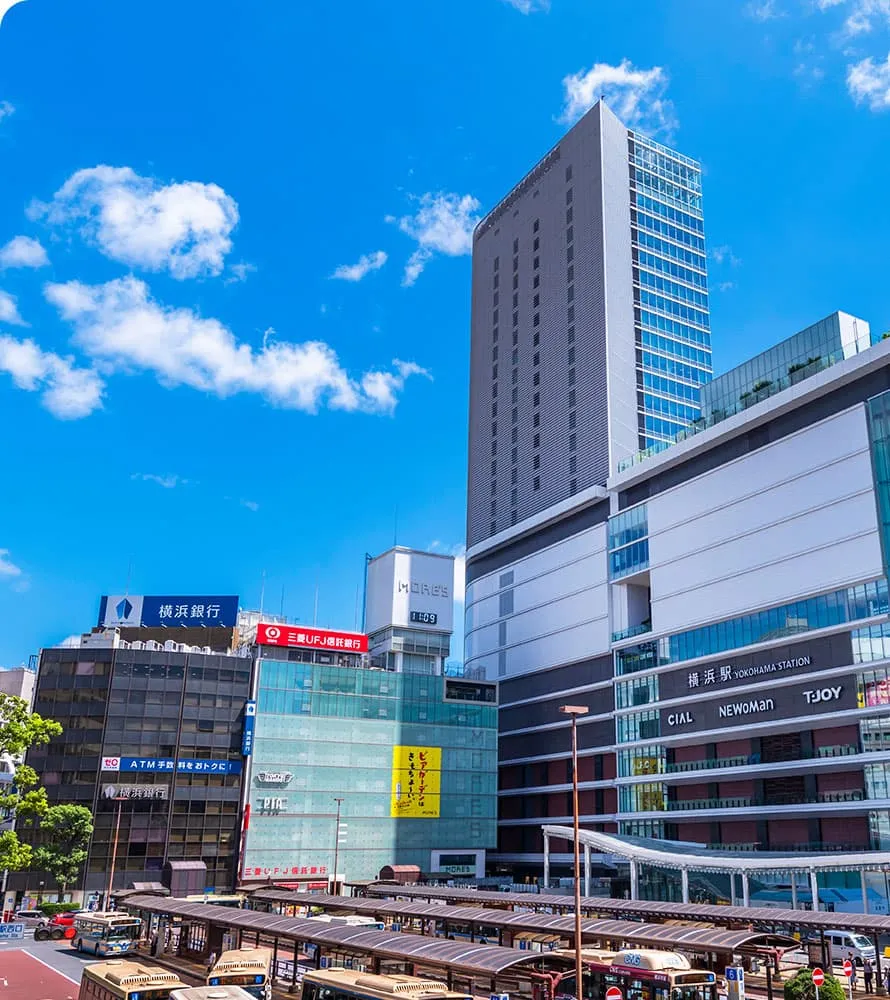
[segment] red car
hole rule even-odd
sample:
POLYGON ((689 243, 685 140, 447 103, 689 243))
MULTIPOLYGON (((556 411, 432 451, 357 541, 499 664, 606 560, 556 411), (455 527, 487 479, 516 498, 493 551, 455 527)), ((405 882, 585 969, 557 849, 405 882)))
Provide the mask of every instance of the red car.
POLYGON ((73 911, 65 913, 57 914, 40 926, 35 929, 35 941, 41 941, 51 939, 57 940, 74 937, 74 920, 77 914, 73 911))

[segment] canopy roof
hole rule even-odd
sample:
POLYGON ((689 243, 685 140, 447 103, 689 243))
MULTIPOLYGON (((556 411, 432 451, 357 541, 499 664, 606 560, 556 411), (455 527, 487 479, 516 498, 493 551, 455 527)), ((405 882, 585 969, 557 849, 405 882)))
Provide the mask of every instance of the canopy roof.
POLYGON ((389 959, 435 965, 459 973, 492 977, 512 967, 523 965, 530 966, 546 958, 551 964, 560 961, 559 957, 489 945, 484 945, 345 926, 335 926, 303 918, 287 918, 272 914, 242 909, 238 910, 207 904, 144 895, 128 897, 122 904, 127 909, 204 921, 219 926, 251 931, 328 948, 389 959))
MULTIPOLYGON (((312 906, 375 916, 433 919, 453 924, 528 932, 549 932, 571 937, 574 932, 574 917, 556 914, 520 912, 480 907, 468 907, 389 900, 352 899, 331 895, 268 890, 259 890, 251 895, 251 901, 289 905, 312 906)), ((729 952, 775 947, 784 949, 797 947, 799 942, 790 936, 752 930, 730 930, 677 925, 644 923, 628 920, 606 920, 584 919, 582 923, 582 937, 606 940, 617 940, 638 945, 699 951, 729 952)))

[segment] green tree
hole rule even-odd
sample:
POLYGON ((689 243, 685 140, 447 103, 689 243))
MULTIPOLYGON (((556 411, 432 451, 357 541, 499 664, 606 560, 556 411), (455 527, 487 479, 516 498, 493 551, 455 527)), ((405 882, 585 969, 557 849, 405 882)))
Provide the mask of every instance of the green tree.
POLYGON ((93 819, 90 810, 83 806, 70 804, 50 806, 45 812, 40 823, 40 829, 43 835, 41 844, 34 852, 34 866, 46 872, 56 880, 62 893, 73 883, 77 884, 87 857, 87 850, 93 829, 93 819))
MULTIPOLYGON (((787 980, 784 984, 784 1000, 816 1000, 816 989, 812 980, 812 970, 808 968, 801 968, 795 976, 787 980)), ((819 988, 819 1000, 846 1000, 846 991, 837 978, 826 972, 823 986, 819 988)))
MULTIPOLYGON (((0 786, 0 817, 34 820, 45 814, 48 808, 45 790, 40 786, 38 775, 32 767, 18 762, 29 748, 45 744, 62 732, 62 727, 55 721, 46 719, 30 711, 27 702, 21 698, 0 693, 0 757, 8 757, 16 770, 13 785, 0 786)), ((33 854, 30 846, 21 842, 15 831, 10 830, 0 833, 0 870, 20 871, 30 866, 33 854)))

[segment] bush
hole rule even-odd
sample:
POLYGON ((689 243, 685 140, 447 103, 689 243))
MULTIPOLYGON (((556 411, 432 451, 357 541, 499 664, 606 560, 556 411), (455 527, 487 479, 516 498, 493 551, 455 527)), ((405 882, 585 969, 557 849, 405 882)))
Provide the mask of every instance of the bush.
MULTIPOLYGON (((784 983, 784 1000, 815 1000, 815 987, 812 981, 812 970, 808 968, 801 968, 795 976, 784 983)), ((819 988, 819 1000, 846 1000, 846 991, 837 978, 826 972, 823 986, 819 988)))
POLYGON ((73 902, 61 903, 51 903, 47 902, 41 904, 38 908, 49 918, 59 913, 75 912, 78 908, 73 902))

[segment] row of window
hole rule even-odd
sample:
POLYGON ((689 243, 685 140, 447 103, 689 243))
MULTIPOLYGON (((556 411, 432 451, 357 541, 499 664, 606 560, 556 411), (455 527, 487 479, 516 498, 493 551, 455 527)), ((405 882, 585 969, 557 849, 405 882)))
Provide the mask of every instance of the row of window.
POLYGON ((649 288, 656 292, 664 294, 678 301, 684 302, 707 311, 709 307, 708 295, 706 291, 700 291, 687 285, 678 283, 662 276, 642 269, 635 269, 634 278, 641 286, 649 288))
POLYGON ((644 289, 640 289, 640 304, 651 309, 657 310, 661 313, 677 317, 687 324, 695 324, 698 328, 709 330, 709 317, 707 313, 644 289))
POLYGON ((771 639, 804 633, 814 629, 825 628, 888 613, 890 609, 887 579, 840 590, 687 631, 616 651, 615 674, 620 675, 728 651, 771 639))
POLYGON ((710 370, 711 356, 710 351, 694 347, 687 343, 643 329, 640 338, 641 346, 650 348, 668 355, 705 366, 710 370))
POLYGON ((633 249, 633 263, 641 268, 661 273, 707 292, 708 287, 706 274, 685 266, 664 256, 645 250, 633 249))
POLYGON ((702 210, 702 196, 662 177, 648 170, 640 169, 632 164, 630 171, 631 190, 635 192, 645 191, 683 211, 695 213, 700 215, 702 210))
MULTIPOLYGON (((710 364, 710 350, 711 344, 709 332, 695 328, 680 320, 675 320, 642 308, 635 310, 635 318, 638 325, 643 329, 667 334, 675 339, 705 347, 708 364, 710 364)), ((648 297, 647 293, 641 292, 642 297, 648 297)))
POLYGON ((682 425, 695 420, 700 412, 698 405, 691 406, 671 399, 667 399, 645 391, 642 395, 643 401, 642 412, 665 416, 678 420, 682 425))
POLYGON ((691 402, 696 404, 696 415, 699 411, 698 406, 700 395, 700 391, 698 387, 667 378, 644 371, 643 376, 643 387, 660 393, 691 402))
POLYGON ((701 168, 696 161, 654 141, 648 137, 629 130, 629 160, 634 164, 696 192, 701 192, 701 168))
POLYGON ((710 381, 711 373, 705 369, 684 363, 664 355, 647 351, 641 351, 640 358, 643 368, 652 371, 664 371, 674 379, 683 380, 694 383, 699 386, 710 381))
POLYGON ((653 416, 648 414, 644 414, 642 423, 645 433, 658 441, 673 442, 677 434, 686 427, 686 422, 675 422, 662 418, 653 416))
POLYGON ((706 271, 707 263, 704 251, 696 251, 662 239, 652 233, 637 228, 632 234, 632 238, 641 250, 652 250, 667 257, 678 261, 683 264, 696 268, 702 271, 706 271))
POLYGON ((700 254, 705 255, 705 243, 704 238, 649 214, 646 211, 631 209, 631 224, 639 229, 661 236, 673 242, 697 250, 700 254))
POLYGON ((693 216, 686 212, 672 207, 639 192, 635 192, 634 201, 638 208, 676 224, 695 233, 704 235, 704 225, 701 217, 693 216))

